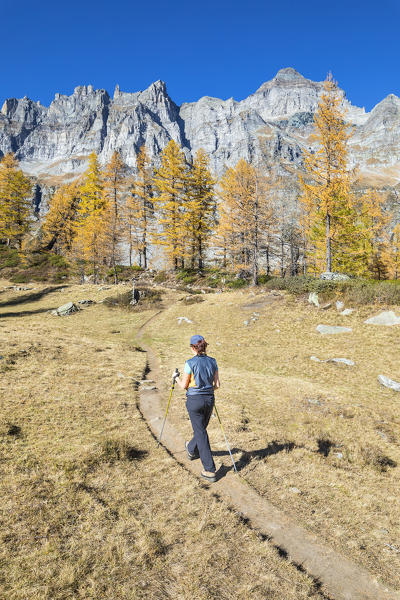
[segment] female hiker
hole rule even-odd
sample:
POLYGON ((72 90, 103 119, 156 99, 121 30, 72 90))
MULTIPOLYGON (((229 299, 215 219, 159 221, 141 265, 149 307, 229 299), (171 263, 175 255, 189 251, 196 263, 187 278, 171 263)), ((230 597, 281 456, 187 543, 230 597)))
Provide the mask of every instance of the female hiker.
POLYGON ((193 430, 193 438, 188 442, 184 442, 188 458, 192 460, 200 457, 204 470, 200 475, 205 479, 211 482, 216 482, 216 470, 210 447, 208 435, 206 430, 211 416, 214 404, 214 390, 220 387, 217 363, 215 359, 206 355, 207 341, 200 335, 193 335, 190 340, 193 357, 186 361, 182 378, 176 376, 176 381, 181 388, 186 390, 186 404, 193 430))

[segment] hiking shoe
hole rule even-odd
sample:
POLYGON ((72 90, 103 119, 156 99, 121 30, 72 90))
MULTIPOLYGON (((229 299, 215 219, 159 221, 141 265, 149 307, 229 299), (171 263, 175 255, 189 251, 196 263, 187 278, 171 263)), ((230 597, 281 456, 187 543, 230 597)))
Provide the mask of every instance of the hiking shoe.
POLYGON ((185 441, 185 447, 188 459, 190 460, 194 460, 198 458, 199 458, 199 456, 198 452, 194 453, 193 454, 189 452, 188 447, 189 442, 187 441, 185 441))
POLYGON ((216 473, 213 472, 203 471, 201 472, 201 476, 205 479, 210 482, 216 482, 216 473))

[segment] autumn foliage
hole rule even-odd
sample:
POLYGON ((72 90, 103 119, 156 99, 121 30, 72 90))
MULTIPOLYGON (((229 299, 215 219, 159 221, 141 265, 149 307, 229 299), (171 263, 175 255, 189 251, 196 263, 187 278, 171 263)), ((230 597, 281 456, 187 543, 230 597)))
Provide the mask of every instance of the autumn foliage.
POLYGON ((210 169, 210 157, 200 148, 190 159, 174 140, 170 140, 156 160, 144 145, 138 150, 135 167, 127 166, 118 152, 114 152, 108 163, 103 166, 94 152, 89 156, 87 170, 74 182, 59 186, 51 196, 47 214, 39 224, 32 201, 32 181, 22 173, 15 156, 8 154, 0 161, 0 242, 21 251, 30 233, 34 233, 42 249, 63 256, 74 265, 82 277, 90 275, 95 283, 106 273, 117 283, 121 264, 147 269, 151 266, 202 271, 208 266, 216 266, 258 283, 261 276, 318 275, 323 271, 337 271, 352 275, 379 279, 398 278, 400 273, 400 225, 389 209, 388 191, 356 187, 356 173, 349 165, 348 150, 353 130, 346 121, 342 94, 332 76, 327 76, 314 119, 314 150, 304 150, 304 168, 298 170, 279 164, 253 165, 243 159, 233 166, 227 166, 219 181, 210 169))

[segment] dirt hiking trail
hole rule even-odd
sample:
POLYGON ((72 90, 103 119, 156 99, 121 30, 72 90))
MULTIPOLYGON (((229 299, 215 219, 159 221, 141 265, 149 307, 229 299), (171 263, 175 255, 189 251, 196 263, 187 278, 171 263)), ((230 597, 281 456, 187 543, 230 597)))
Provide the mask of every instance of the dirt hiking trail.
MULTIPOLYGON (((204 483, 211 491, 227 500, 234 510, 250 521, 250 525, 271 541, 293 564, 304 570, 312 577, 321 583, 322 590, 330 599, 341 600, 400 600, 400 594, 380 584, 368 571, 321 543, 316 536, 300 527, 286 514, 257 493, 239 474, 235 474, 232 467, 222 467, 217 474, 217 482, 212 484, 204 483)), ((158 361, 152 347, 143 343, 142 338, 148 323, 157 317, 161 311, 151 317, 137 332, 137 340, 141 339, 142 346, 147 353, 147 366, 145 379, 155 381, 156 389, 144 389, 139 392, 139 408, 154 436, 158 438, 161 428, 166 406, 167 398, 162 397, 158 390, 162 383, 158 361)), ((200 472, 199 461, 187 461, 184 446, 184 438, 167 419, 159 452, 167 450, 181 466, 198 476, 200 472)))

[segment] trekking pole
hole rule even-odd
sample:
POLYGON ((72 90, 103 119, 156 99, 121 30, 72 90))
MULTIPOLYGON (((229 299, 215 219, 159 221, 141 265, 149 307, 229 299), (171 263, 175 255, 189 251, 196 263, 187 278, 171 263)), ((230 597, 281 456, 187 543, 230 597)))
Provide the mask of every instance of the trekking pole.
POLYGON ((158 441, 157 447, 159 447, 165 424, 172 396, 173 391, 175 386, 175 381, 179 374, 178 368, 176 368, 172 379, 172 386, 170 392, 169 399, 167 405, 161 430, 158 441))
POLYGON ((232 461, 234 470, 237 474, 238 473, 237 468, 235 462, 233 458, 232 452, 225 434, 222 424, 217 408, 215 403, 214 401, 214 406, 215 412, 217 416, 226 444, 232 461))

